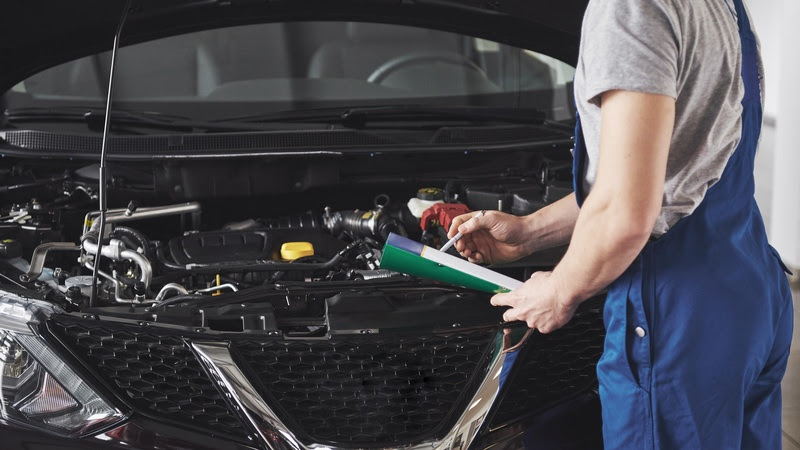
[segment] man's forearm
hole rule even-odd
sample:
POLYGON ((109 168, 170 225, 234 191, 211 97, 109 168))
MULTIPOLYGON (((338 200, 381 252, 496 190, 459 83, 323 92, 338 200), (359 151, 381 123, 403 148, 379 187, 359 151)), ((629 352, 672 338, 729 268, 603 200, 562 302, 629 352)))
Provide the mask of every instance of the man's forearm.
POLYGON ((649 239, 660 212, 669 146, 673 128, 675 104, 674 99, 664 96, 616 91, 604 94, 598 176, 594 188, 584 203, 577 220, 569 250, 552 274, 559 292, 567 303, 580 302, 606 287, 621 275, 633 261, 649 239))
POLYGON ((570 241, 580 211, 573 193, 558 201, 526 217, 528 223, 530 240, 527 250, 531 253, 566 244, 570 241))
POLYGON ((568 252, 553 272, 560 293, 565 296, 566 301, 572 303, 582 302, 606 287, 620 276, 630 265, 637 256, 648 240, 652 229, 652 224, 642 222, 641 215, 636 211, 612 201, 595 201, 590 197, 585 203, 576 224, 568 252))

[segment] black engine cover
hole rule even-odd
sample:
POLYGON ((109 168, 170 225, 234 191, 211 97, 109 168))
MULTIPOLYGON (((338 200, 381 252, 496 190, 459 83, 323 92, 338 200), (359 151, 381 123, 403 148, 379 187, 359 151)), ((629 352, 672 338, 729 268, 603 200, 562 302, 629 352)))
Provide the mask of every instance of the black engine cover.
POLYGON ((345 244, 341 241, 319 230, 271 229, 254 229, 239 231, 217 231, 192 234, 172 239, 169 243, 170 254, 175 262, 182 265, 195 264, 218 264, 232 262, 244 262, 270 260, 278 259, 280 247, 284 243, 294 241, 303 241, 313 243, 315 254, 328 259, 344 248, 345 244))

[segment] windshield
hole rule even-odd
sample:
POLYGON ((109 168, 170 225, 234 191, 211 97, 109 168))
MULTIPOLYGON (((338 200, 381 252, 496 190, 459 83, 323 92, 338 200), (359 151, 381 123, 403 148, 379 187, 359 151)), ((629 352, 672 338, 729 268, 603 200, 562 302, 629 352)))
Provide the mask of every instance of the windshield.
MULTIPOLYGON (((465 35, 406 26, 348 22, 297 22, 249 25, 191 33, 120 48, 115 83, 115 108, 175 114, 198 120, 216 120, 241 115, 323 108, 399 104, 536 108, 553 120, 572 118, 571 83, 575 70, 567 64, 532 51, 465 35)), ((5 106, 10 109, 37 107, 103 107, 110 61, 110 52, 86 57, 48 69, 21 82, 4 96, 5 106)))

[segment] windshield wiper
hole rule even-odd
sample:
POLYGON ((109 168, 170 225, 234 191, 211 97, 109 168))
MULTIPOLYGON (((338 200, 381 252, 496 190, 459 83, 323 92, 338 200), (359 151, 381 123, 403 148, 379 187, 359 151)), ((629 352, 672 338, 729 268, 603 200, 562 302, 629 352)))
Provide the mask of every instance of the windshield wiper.
POLYGON ((542 124, 546 122, 546 115, 543 111, 531 108, 457 106, 423 105, 389 105, 387 106, 369 106, 346 108, 278 112, 251 116, 243 116, 220 120, 221 123, 234 123, 303 122, 322 122, 341 125, 350 128, 363 128, 370 124, 384 122, 421 124, 440 123, 444 121, 485 122, 498 122, 522 124, 542 124))
MULTIPOLYGON (((261 127, 243 123, 229 123, 198 121, 181 116, 145 111, 137 111, 117 110, 112 112, 111 122, 113 126, 129 126, 189 133, 198 131, 213 132, 266 131, 261 127)), ((102 132, 105 115, 104 111, 89 107, 85 108, 79 107, 36 108, 29 108, 9 109, 4 112, 2 120, 3 126, 20 122, 29 123, 34 122, 45 123, 84 122, 91 131, 102 132)))

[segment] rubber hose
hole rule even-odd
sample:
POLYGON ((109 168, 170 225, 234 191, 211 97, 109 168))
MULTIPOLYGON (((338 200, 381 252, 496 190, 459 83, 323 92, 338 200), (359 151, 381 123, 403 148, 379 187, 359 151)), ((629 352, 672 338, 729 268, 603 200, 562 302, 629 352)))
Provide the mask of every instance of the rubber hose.
MULTIPOLYGON (((134 240, 143 250, 144 256, 150 259, 151 253, 148 239, 139 231, 129 227, 120 226, 116 226, 113 232, 112 231, 112 236, 119 234, 134 240)), ((135 247, 133 250, 137 250, 135 247)))

